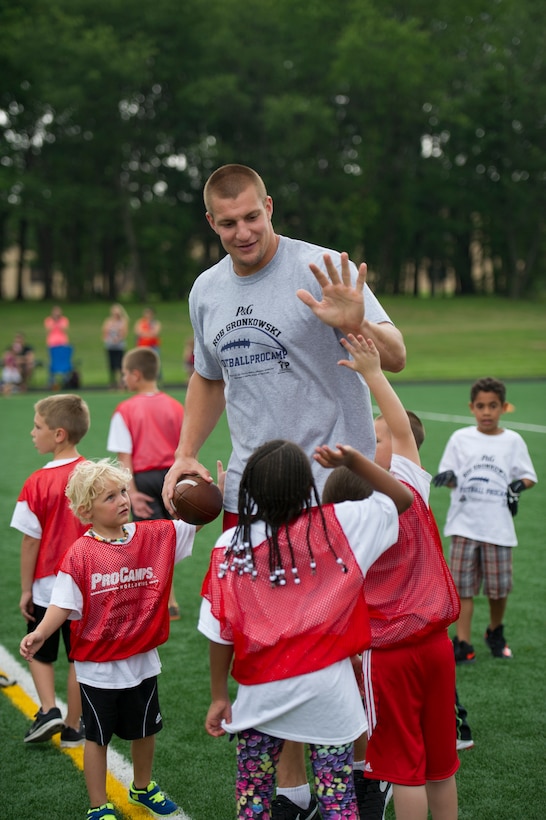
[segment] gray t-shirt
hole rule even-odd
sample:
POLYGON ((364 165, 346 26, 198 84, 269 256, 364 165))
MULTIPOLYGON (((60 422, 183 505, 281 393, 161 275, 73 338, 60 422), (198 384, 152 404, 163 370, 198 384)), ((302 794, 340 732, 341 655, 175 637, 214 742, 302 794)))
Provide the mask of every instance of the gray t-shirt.
MULTIPOLYGON (((224 379, 227 416, 233 450, 228 466, 225 491, 225 508, 237 513, 238 484, 248 457, 258 446, 272 439, 282 438, 297 442, 311 458, 317 445, 349 444, 373 459, 375 451, 375 438, 369 392, 363 378, 336 362, 347 356, 339 341, 340 332, 322 323, 296 295, 297 289, 304 288, 321 301, 321 289, 309 268, 311 262, 324 269, 323 253, 329 253, 336 267, 340 268, 340 253, 302 241, 280 236, 280 242, 273 260, 260 271, 247 277, 236 276, 229 255, 200 275, 192 287, 189 298, 190 315, 195 337, 195 369, 202 377, 213 380, 224 379)), ((388 316, 367 286, 365 292, 365 316, 371 323, 391 322, 388 316)), ((313 461, 313 472, 320 493, 329 472, 313 461)), ((357 276, 356 266, 351 265, 353 276, 357 276)))

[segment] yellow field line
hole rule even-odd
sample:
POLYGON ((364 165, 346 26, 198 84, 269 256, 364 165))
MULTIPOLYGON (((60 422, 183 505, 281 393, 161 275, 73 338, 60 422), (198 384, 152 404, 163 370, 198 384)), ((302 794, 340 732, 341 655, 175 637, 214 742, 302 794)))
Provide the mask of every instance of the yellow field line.
MULTIPOLYGON (((129 803, 127 793, 127 787, 108 771, 106 787, 108 798, 127 818, 151 818, 147 810, 129 803)), ((0 691, 10 700, 12 704, 28 718, 33 719, 39 707, 17 682, 5 687, 0 687, 0 691)), ((64 754, 71 758, 74 765, 83 773, 83 746, 74 748, 60 748, 60 734, 53 736, 51 741, 64 754)), ((4 674, 1 669, 0 674, 4 674)))

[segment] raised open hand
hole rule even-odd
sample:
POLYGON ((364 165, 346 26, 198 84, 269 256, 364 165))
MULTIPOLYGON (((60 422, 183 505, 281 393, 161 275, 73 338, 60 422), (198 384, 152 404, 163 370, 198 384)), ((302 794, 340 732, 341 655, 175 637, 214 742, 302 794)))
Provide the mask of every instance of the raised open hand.
POLYGON ((307 291, 303 289, 297 290, 296 294, 300 300, 306 304, 321 321, 328 325, 339 329, 346 333, 353 333, 358 334, 365 316, 364 296, 367 268, 365 264, 360 265, 357 279, 354 285, 351 279, 351 270, 348 254, 344 251, 341 255, 341 274, 337 269, 328 253, 323 255, 326 271, 321 270, 316 264, 310 264, 310 268, 322 290, 322 300, 318 301, 307 291))

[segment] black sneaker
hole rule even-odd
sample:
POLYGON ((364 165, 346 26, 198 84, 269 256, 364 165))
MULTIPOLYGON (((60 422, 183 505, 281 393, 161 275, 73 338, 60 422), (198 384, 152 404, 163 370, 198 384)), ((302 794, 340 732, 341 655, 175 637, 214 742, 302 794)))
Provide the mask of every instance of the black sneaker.
POLYGON ((44 742, 49 740, 64 729, 64 724, 59 708, 53 707, 47 713, 43 713, 41 709, 36 713, 34 722, 23 738, 25 743, 34 742, 44 742))
POLYGON ((358 809, 361 820, 384 820, 386 807, 392 796, 393 792, 392 784, 386 781, 370 779, 365 777, 362 771, 354 769, 353 774, 358 809))
POLYGON ((514 655, 508 646, 504 637, 503 630, 504 628, 502 624, 492 630, 488 627, 484 636, 485 642, 490 649, 492 654, 494 657, 511 659, 514 655))
POLYGON ((318 809, 319 809, 316 797, 312 795, 308 809, 303 809, 292 802, 285 795, 281 795, 272 801, 271 810, 271 820, 311 820, 311 818, 319 819, 318 809))
POLYGON ((464 641, 459 641, 458 637, 454 637, 452 642, 454 650, 456 664, 474 663, 475 659, 475 654, 474 647, 470 644, 464 641))
POLYGON ((79 730, 76 730, 71 727, 66 726, 61 732, 60 739, 60 744, 61 748, 75 748, 84 745, 85 741, 85 735, 82 722, 80 720, 80 725, 79 730))

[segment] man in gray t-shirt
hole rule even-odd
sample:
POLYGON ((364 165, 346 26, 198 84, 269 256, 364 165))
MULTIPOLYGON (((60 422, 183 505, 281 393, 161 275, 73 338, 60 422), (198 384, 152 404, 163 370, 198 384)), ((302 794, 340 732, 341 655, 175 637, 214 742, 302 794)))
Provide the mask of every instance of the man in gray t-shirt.
MULTIPOLYGON (((260 177, 247 166, 229 165, 216 170, 205 185, 204 195, 208 222, 219 236, 227 256, 198 277, 189 295, 190 314, 195 340, 195 371, 191 377, 185 401, 185 417, 175 461, 165 480, 164 496, 168 504, 178 477, 184 472, 198 472, 209 477, 209 471, 197 461, 199 450, 226 408, 233 449, 226 473, 225 510, 236 514, 239 479, 249 455, 256 447, 273 438, 288 438, 303 447, 311 459, 317 444, 348 443, 373 459, 375 442, 369 392, 362 379, 336 363, 345 355, 338 338, 349 332, 372 338, 380 352, 383 369, 399 372, 406 362, 402 336, 365 283, 365 264, 357 271, 346 255, 275 234, 272 223, 273 204, 260 177)), ((314 474, 320 491, 325 478, 325 471, 314 463, 314 474)))
MULTIPOLYGON (((208 222, 219 237, 227 256, 197 278, 188 298, 194 337, 194 371, 190 379, 185 402, 185 416, 175 460, 164 481, 163 498, 168 509, 177 479, 182 473, 197 472, 210 479, 210 472, 198 460, 199 451, 226 409, 233 450, 227 469, 224 499, 226 528, 236 523, 238 486, 246 461, 256 447, 271 439, 286 438, 299 444, 311 459, 318 444, 349 444, 373 459, 376 447, 369 391, 364 381, 356 374, 336 363, 347 356, 338 339, 349 333, 374 339, 384 369, 396 372, 405 366, 405 349, 402 337, 365 283, 366 265, 356 269, 346 255, 275 234, 272 223, 273 204, 258 173, 245 166, 227 165, 214 172, 205 185, 204 196, 208 222)), ((277 770, 277 781, 284 794, 272 805, 272 817, 278 816, 275 804, 283 801, 297 817, 312 818, 318 810, 315 798, 311 799, 301 744, 286 743, 277 770)), ((320 492, 328 472, 312 461, 315 480, 320 492)))

